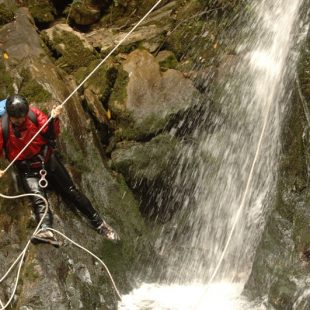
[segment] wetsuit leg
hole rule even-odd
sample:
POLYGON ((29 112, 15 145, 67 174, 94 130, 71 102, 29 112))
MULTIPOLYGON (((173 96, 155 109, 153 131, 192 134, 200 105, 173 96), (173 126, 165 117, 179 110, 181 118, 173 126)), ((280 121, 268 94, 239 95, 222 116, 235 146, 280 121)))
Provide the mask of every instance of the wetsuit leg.
POLYGON ((63 198, 68 201, 84 215, 91 223, 94 227, 98 227, 103 221, 97 211, 95 210, 90 201, 83 193, 76 188, 68 172, 64 166, 54 153, 51 157, 46 167, 47 171, 47 178, 49 182, 53 186, 56 191, 60 193, 63 198))
MULTIPOLYGON (((41 189, 38 183, 39 182, 39 178, 33 175, 31 175, 23 174, 22 176, 21 174, 21 179, 24 190, 27 193, 32 193, 41 195, 44 197, 46 197, 44 190, 41 189)), ((43 216, 44 215, 46 206, 43 200, 39 197, 35 196, 31 196, 32 206, 37 222, 39 222, 43 216)), ((41 227, 43 228, 52 227, 53 219, 53 217, 50 208, 49 208, 47 213, 42 222, 41 227)))

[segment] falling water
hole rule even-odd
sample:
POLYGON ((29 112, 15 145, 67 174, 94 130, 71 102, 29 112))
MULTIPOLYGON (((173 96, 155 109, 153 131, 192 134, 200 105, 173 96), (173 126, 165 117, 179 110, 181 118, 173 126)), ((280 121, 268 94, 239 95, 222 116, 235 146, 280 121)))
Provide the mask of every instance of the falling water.
POLYGON ((186 179, 180 174, 175 183, 192 182, 192 195, 186 206, 181 219, 174 227, 173 235, 174 241, 173 247, 167 240, 166 234, 161 243, 161 253, 169 258, 165 271, 158 280, 158 284, 144 284, 123 298, 120 309, 265 309, 262 305, 255 305, 247 301, 240 295, 250 273, 255 252, 273 196, 275 185, 281 123, 290 99, 290 93, 286 86, 292 78, 298 54, 291 51, 297 43, 296 27, 302 0, 260 0, 252 7, 255 16, 248 27, 252 36, 239 46, 238 51, 240 61, 235 71, 223 87, 220 101, 221 113, 224 123, 214 119, 215 127, 210 134, 197 129, 196 135, 199 136, 199 144, 185 148, 182 157, 183 162, 196 158, 195 168, 187 172, 186 179))

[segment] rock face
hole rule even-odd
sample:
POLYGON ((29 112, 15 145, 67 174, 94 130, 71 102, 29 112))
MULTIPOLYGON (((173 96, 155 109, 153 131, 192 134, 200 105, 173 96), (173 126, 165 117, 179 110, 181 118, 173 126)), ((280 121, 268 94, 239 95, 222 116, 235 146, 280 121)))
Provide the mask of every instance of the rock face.
POLYGON ((307 286, 307 277, 309 266, 309 259, 302 253, 310 247, 310 235, 309 231, 310 219, 309 203, 310 199, 308 186, 309 180, 309 112, 308 102, 310 98, 308 89, 310 52, 308 43, 301 55, 294 86, 293 105, 284 125, 282 138, 283 144, 283 152, 280 163, 277 196, 264 233, 254 261, 252 273, 246 287, 246 293, 252 297, 261 297, 267 294, 270 304, 276 309, 301 309, 307 307, 308 301, 307 286))
MULTIPOLYGON (((109 267, 120 289, 126 289, 124 274, 132 263, 136 246, 130 243, 138 240, 145 230, 144 223, 138 211, 137 203, 121 177, 111 173, 106 168, 102 159, 97 138, 93 134, 93 127, 84 111, 79 96, 72 96, 62 117, 62 134, 59 141, 59 146, 64 156, 64 161, 72 174, 77 184, 86 195, 90 197, 95 207, 115 228, 121 236, 123 244, 115 245, 105 241, 90 228, 80 215, 72 213, 63 202, 59 202, 53 194, 48 195, 55 213, 55 227, 96 253, 109 267), (118 263, 113 266, 114 257, 118 257, 118 263)), ((90 309, 112 306, 116 301, 110 281, 102 270, 89 255, 68 245, 58 250, 45 245, 31 248, 27 256, 22 273, 22 278, 17 295, 16 308, 50 309, 51 302, 56 309, 65 309, 83 307, 90 309)), ((39 93, 33 94, 30 101, 48 112, 56 100, 61 102, 70 94, 76 85, 72 80, 64 75, 48 58, 27 10, 23 8, 16 11, 16 21, 1 28, 0 39, 9 55, 5 68, 10 68, 5 74, 11 74, 11 78, 18 87, 21 94, 25 91, 24 87, 33 81, 52 96, 44 101, 40 101, 39 93), (23 81, 22 76, 29 78, 23 81)), ((34 228, 33 220, 30 220, 30 209, 28 203, 15 201, 14 204, 1 203, 1 227, 5 228, 1 233, 1 251, 6 250, 11 253, 2 259, 1 276, 22 249, 34 228), (10 212, 12 205, 20 207, 10 212)), ((1 300, 5 300, 12 288, 14 276, 13 274, 1 289, 0 295, 1 300)))

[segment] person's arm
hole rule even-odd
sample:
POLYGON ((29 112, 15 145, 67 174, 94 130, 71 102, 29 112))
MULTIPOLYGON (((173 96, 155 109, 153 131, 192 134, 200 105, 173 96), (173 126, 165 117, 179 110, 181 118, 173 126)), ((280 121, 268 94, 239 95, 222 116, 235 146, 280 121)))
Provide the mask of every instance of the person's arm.
MULTIPOLYGON (((51 112, 52 117, 53 117, 49 122, 47 126, 42 130, 42 135, 48 140, 55 140, 59 134, 60 132, 60 127, 58 115, 59 115, 62 109, 62 106, 54 106, 51 112)), ((39 128, 40 128, 46 123, 49 118, 40 110, 36 108, 32 107, 32 111, 36 114, 39 128)))

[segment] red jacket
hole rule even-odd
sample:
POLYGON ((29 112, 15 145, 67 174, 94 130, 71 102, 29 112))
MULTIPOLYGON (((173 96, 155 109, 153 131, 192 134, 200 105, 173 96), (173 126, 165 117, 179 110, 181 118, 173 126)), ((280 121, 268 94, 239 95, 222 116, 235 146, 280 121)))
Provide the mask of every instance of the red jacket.
MULTIPOLYGON (((15 136, 12 126, 12 124, 9 120, 8 136, 7 145, 7 152, 6 156, 11 162, 31 139, 42 125, 46 122, 48 118, 43 112, 38 109, 34 107, 29 108, 36 114, 38 126, 31 121, 28 117, 23 125, 18 128, 20 132, 21 136, 19 138, 15 136)), ((30 159, 36 155, 41 151, 42 147, 48 143, 48 140, 39 134, 32 142, 23 153, 19 156, 17 160, 23 160, 30 159)), ((58 117, 54 121, 54 132, 56 138, 59 134, 60 130, 58 117)), ((0 154, 3 154, 4 143, 3 138, 2 128, 0 125, 0 154)), ((46 133, 48 129, 48 124, 42 131, 41 133, 46 133)))

